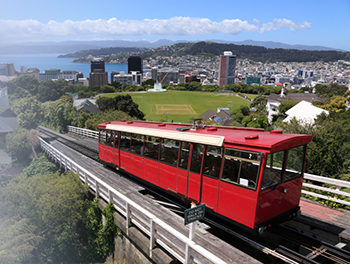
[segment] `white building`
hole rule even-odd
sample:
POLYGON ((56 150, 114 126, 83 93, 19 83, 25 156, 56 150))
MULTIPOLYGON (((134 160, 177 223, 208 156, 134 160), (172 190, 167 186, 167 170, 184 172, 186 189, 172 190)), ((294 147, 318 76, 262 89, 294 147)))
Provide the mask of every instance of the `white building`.
POLYGON ((74 70, 63 70, 58 77, 59 79, 63 79, 67 81, 77 82, 78 78, 78 74, 80 73, 74 70))
POLYGON ((289 122, 294 118, 298 121, 303 124, 313 124, 318 115, 322 114, 323 113, 327 115, 330 113, 327 110, 313 106, 311 102, 301 101, 293 107, 286 111, 287 117, 282 121, 285 122, 289 122))
POLYGON ((125 74, 124 72, 120 72, 120 73, 113 76, 113 81, 116 82, 120 83, 121 84, 132 84, 133 82, 133 76, 130 74, 125 74))

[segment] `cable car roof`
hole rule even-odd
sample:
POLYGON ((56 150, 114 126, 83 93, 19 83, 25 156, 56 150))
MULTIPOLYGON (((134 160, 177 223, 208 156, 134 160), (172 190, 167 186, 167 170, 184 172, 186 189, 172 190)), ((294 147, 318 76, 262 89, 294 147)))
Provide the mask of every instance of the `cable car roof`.
POLYGON ((245 146, 251 148, 256 148, 263 149, 269 152, 273 152, 309 143, 313 136, 294 134, 285 134, 278 130, 267 132, 262 129, 232 127, 212 126, 207 126, 203 128, 192 129, 192 124, 167 123, 138 121, 111 121, 99 125, 99 128, 108 129, 124 132, 165 138, 202 144, 217 146, 223 146, 223 144, 245 146), (181 129, 184 131, 179 131, 176 129, 181 129))

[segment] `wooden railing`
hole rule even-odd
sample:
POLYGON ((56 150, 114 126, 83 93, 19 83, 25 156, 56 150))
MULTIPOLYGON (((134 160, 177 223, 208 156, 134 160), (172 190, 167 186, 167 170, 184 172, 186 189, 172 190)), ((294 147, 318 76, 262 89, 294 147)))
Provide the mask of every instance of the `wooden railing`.
POLYGON ((149 237, 149 256, 152 257, 154 247, 158 244, 182 263, 191 263, 193 260, 196 264, 210 261, 212 263, 223 264, 225 262, 172 227, 167 224, 147 210, 109 185, 62 153, 40 138, 40 143, 42 148, 48 156, 52 157, 58 163, 63 167, 78 174, 80 180, 86 184, 95 192, 96 196, 102 198, 113 205, 116 211, 126 218, 126 234, 128 235, 131 224, 138 228, 149 237))
POLYGON ((302 193, 308 195, 326 200, 349 206, 350 206, 350 201, 346 201, 345 199, 350 198, 350 193, 342 191, 343 188, 350 188, 350 182, 331 178, 324 177, 316 175, 305 173, 304 176, 304 180, 302 193), (330 195, 321 194, 316 192, 312 190, 317 190, 328 193, 330 195), (329 187, 325 187, 322 185, 329 185, 329 187), (310 188, 311 190, 304 190, 306 188, 310 188))
MULTIPOLYGON (((302 193, 308 195, 319 198, 339 203, 350 207, 350 202, 344 199, 350 198, 350 193, 342 191, 343 188, 350 188, 350 182, 346 181, 339 180, 316 175, 305 173, 304 176, 304 180, 302 193), (321 194, 316 192, 311 190, 313 190, 317 190, 329 193, 329 195, 321 194), (330 185, 329 187, 324 187, 325 184, 330 185), (310 190, 305 190, 305 188, 310 188, 310 190), (312 183, 308 183, 309 180, 312 183)), ((98 139, 98 132, 96 131, 70 126, 68 126, 68 130, 73 133, 91 138, 98 139)))
POLYGON ((72 133, 87 137, 91 138, 98 139, 98 131, 91 130, 82 128, 80 128, 72 126, 68 126, 68 131, 72 133))

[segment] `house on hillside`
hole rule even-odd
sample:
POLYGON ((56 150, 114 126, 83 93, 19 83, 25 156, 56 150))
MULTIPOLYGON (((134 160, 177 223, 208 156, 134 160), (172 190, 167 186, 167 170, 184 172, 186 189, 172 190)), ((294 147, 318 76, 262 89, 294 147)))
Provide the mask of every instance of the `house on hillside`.
POLYGON ((279 112, 278 108, 281 103, 286 100, 291 100, 299 102, 304 101, 312 103, 313 102, 318 101, 322 101, 323 99, 313 93, 295 93, 285 94, 284 90, 282 87, 281 94, 270 94, 267 99, 267 102, 266 109, 268 113, 268 121, 271 123, 273 116, 279 114, 279 112))
POLYGON ((73 106, 76 107, 76 108, 78 112, 83 111, 90 113, 97 114, 99 110, 95 99, 75 99, 73 102, 73 106))
POLYGON ((312 103, 304 101, 301 101, 293 107, 286 111, 287 117, 282 121, 284 122, 288 122, 292 120, 294 118, 298 121, 303 124, 313 124, 318 116, 323 113, 327 115, 330 113, 326 110, 312 105, 312 103))
POLYGON ((9 102, 8 99, 7 87, 0 87, 0 141, 3 145, 4 143, 6 134, 12 132, 19 127, 16 115, 14 113, 10 108, 9 102))
POLYGON ((215 110, 210 109, 200 115, 203 120, 209 120, 214 123, 225 126, 231 125, 230 124, 235 120, 227 113, 226 108, 224 108, 225 110, 220 111, 220 108, 218 108, 218 112, 213 111, 215 110))

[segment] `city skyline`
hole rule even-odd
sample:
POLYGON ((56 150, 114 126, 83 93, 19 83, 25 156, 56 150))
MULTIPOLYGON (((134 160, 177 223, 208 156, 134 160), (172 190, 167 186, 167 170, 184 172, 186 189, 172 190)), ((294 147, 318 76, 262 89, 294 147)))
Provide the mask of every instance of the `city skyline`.
POLYGON ((84 40, 145 40, 154 41, 159 39, 182 40, 196 41, 200 40, 217 39, 229 41, 241 41, 249 39, 259 41, 273 41, 291 44, 314 45, 346 50, 350 51, 350 38, 348 31, 350 24, 349 16, 350 10, 350 2, 345 0, 327 1, 278 1, 274 0, 266 1, 237 1, 219 0, 214 3, 210 1, 185 1, 181 0, 164 2, 152 0, 148 1, 135 0, 132 5, 120 0, 84 1, 73 1, 61 0, 58 4, 48 5, 47 1, 37 0, 38 1, 1 0, 2 13, 0 21, 0 32, 1 36, 0 45, 15 43, 47 41, 84 40))

